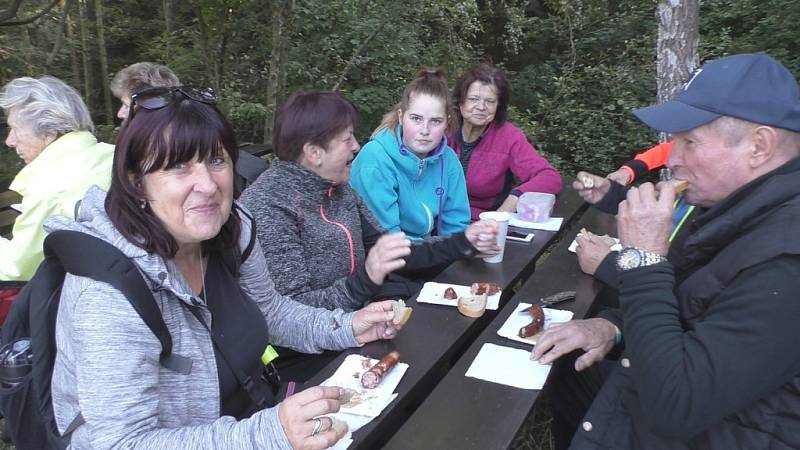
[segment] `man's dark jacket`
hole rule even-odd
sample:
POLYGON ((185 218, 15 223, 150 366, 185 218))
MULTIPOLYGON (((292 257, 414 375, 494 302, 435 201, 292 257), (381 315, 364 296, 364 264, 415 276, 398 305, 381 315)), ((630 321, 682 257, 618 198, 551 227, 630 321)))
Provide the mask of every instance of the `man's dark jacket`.
POLYGON ((619 278, 620 305, 625 352, 594 401, 572 442, 571 449, 800 449, 800 255, 800 160, 795 160, 745 186, 694 219, 677 260, 623 272, 619 278))

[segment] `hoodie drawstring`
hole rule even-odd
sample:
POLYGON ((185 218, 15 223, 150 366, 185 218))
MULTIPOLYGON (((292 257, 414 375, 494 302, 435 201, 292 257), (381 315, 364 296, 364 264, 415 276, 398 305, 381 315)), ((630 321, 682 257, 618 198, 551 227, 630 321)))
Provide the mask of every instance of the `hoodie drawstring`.
POLYGON ((437 217, 437 234, 441 234, 442 218, 443 214, 444 198, 444 183, 445 161, 442 154, 439 155, 440 169, 440 186, 434 191, 439 198, 439 207, 437 217))
MULTIPOLYGON (((352 236, 350 232, 347 227, 342 224, 338 222, 332 221, 327 218, 324 211, 323 204, 324 203, 320 203, 320 214, 322 219, 327 223, 335 225, 342 229, 346 236, 348 241, 351 262, 350 267, 350 274, 353 274, 355 271, 356 263, 356 259, 354 243, 352 236)), ((329 200, 332 198, 332 192, 335 185, 331 185, 327 192, 329 200)))

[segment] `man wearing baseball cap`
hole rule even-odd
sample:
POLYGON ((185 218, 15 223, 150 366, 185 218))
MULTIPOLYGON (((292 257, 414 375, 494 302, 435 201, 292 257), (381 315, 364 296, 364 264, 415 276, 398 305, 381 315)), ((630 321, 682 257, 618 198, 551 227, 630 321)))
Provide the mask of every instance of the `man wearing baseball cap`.
POLYGON ((624 248, 618 257, 620 309, 603 311, 599 317, 550 328, 538 341, 531 357, 545 364, 571 353, 556 364, 549 388, 554 412, 554 434, 559 448, 589 449, 800 449, 800 283, 800 88, 795 78, 782 64, 764 54, 742 54, 714 60, 699 68, 670 102, 634 111, 634 115, 649 127, 672 134, 675 143, 667 164, 677 179, 688 181, 685 200, 703 210, 691 223, 689 234, 670 263, 666 257, 675 191, 671 184, 645 184, 629 190, 618 211, 618 233, 624 248), (615 361, 605 358, 612 350, 622 355, 615 361))

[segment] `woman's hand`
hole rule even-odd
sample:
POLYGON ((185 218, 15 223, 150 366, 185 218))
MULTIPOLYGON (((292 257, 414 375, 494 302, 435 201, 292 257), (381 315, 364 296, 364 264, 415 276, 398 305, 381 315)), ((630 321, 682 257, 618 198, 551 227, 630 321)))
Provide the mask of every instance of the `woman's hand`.
POLYGON ((515 213, 517 207, 518 197, 514 195, 509 195, 504 201, 497 209, 497 211, 515 213))
POLYGON ((391 272, 402 268, 406 263, 404 258, 411 253, 410 247, 411 243, 410 240, 406 239, 404 233, 400 232, 381 236, 376 242, 370 250, 365 261, 365 269, 372 282, 378 285, 382 284, 386 276, 391 272))
POLYGON ((587 231, 588 232, 578 234, 575 239, 577 243, 576 253, 581 270, 589 275, 593 275, 601 263, 611 251, 610 246, 597 236, 587 231))
POLYGON ((493 220, 481 220, 471 224, 465 231, 465 236, 472 246, 478 251, 481 256, 492 256, 498 254, 500 249, 497 243, 498 224, 493 220))
POLYGON ((578 172, 576 180, 572 184, 573 188, 577 190, 579 195, 588 203, 595 204, 599 202, 609 191, 611 184, 610 180, 587 172, 578 172))
POLYGON ((344 395, 344 390, 338 387, 315 386, 288 397, 278 405, 278 414, 280 422, 293 449, 298 450, 313 450, 329 448, 346 434, 346 428, 338 431, 332 428, 332 421, 330 417, 318 417, 327 414, 338 412, 340 405, 340 400, 344 395))
POLYGON ((374 302, 359 310, 354 314, 352 322, 353 333, 356 340, 361 344, 381 339, 392 339, 403 326, 397 325, 392 322, 394 314, 393 308, 395 300, 385 300, 387 301, 374 302))

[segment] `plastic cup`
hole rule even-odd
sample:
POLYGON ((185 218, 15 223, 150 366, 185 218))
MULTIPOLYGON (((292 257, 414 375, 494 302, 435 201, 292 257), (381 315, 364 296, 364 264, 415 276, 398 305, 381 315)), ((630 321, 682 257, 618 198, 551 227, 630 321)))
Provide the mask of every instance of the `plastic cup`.
POLYGON ((555 196, 549 193, 529 192, 525 192, 519 199, 517 205, 517 218, 524 221, 531 222, 545 222, 549 220, 555 201, 555 196))
POLYGON ((484 261, 488 263, 499 263, 503 261, 504 249, 510 216, 507 212, 491 211, 485 211, 478 216, 482 220, 493 220, 498 223, 497 241, 500 251, 497 255, 483 258, 484 261))

